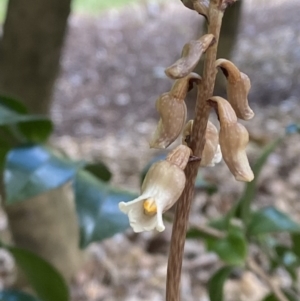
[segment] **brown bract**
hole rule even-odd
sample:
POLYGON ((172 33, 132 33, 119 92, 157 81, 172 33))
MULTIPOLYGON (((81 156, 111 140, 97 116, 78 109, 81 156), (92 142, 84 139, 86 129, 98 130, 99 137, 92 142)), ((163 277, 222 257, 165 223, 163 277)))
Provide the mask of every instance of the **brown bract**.
POLYGON ((208 47, 212 45, 215 41, 213 34, 206 34, 197 40, 193 40, 188 43, 184 45, 180 59, 178 60, 172 65, 165 70, 166 75, 171 78, 174 79, 182 78, 186 76, 193 71, 200 59, 202 54, 206 51, 208 47))
POLYGON ((249 106, 248 101, 248 95, 251 85, 249 77, 245 74, 239 71, 239 70, 231 61, 224 59, 218 59, 216 62, 216 67, 220 67, 220 68, 227 79, 227 94, 228 100, 235 111, 237 117, 244 120, 248 120, 254 118, 254 113, 249 106))
POLYGON ((162 94, 156 101, 156 108, 160 115, 160 119, 157 127, 152 139, 150 143, 150 148, 164 148, 168 147, 171 143, 175 141, 182 131, 186 120, 187 109, 184 100, 188 91, 192 88, 192 84, 195 82, 199 85, 201 78, 197 73, 191 73, 183 78, 176 81, 173 86, 170 92, 162 94))
POLYGON ((254 176, 249 164, 246 152, 246 147, 249 141, 249 136, 248 132, 245 127, 241 124, 237 122, 237 118, 234 111, 226 99, 216 96, 212 97, 208 100, 208 104, 216 107, 219 118, 220 124, 219 142, 224 160, 231 172, 235 176, 235 180, 249 182, 253 180, 254 176))

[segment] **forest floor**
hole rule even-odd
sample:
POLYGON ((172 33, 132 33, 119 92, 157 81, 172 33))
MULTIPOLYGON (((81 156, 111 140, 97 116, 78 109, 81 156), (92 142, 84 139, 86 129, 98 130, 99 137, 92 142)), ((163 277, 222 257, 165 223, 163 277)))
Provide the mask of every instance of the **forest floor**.
MULTIPOLYGON (((121 10, 112 10, 98 16, 74 15, 69 20, 69 30, 62 60, 62 70, 55 89, 52 115, 56 126, 53 142, 67 151, 71 157, 104 161, 114 173, 113 184, 134 191, 139 191, 139 175, 144 166, 160 152, 148 149, 148 141, 156 125, 158 116, 155 111, 155 99, 162 93, 170 89, 171 81, 164 76, 164 69, 178 58, 185 43, 196 37, 201 27, 201 17, 185 8, 177 0, 157 4, 153 2, 147 4, 133 5, 121 10)), ((252 80, 252 88, 249 100, 256 114, 255 118, 245 124, 251 136, 248 150, 250 161, 254 162, 264 146, 284 133, 285 126, 300 120, 299 102, 300 88, 300 26, 298 13, 300 4, 295 1, 273 1, 272 7, 265 1, 245 1, 237 44, 232 59, 252 80)), ((168 246, 171 232, 171 224, 163 234, 149 233, 134 235, 130 231, 89 247, 87 262, 77 276, 72 286, 73 301, 163 301, 164 296, 168 246)), ((274 205, 299 221, 300 215, 300 205, 298 198, 300 191, 300 136, 287 137, 270 157, 258 181, 258 191, 254 207, 274 205)), ((201 191, 197 192, 191 215, 193 221, 202 224, 225 213, 240 195, 244 185, 234 181, 223 161, 216 167, 202 169, 203 177, 218 186, 218 192, 210 196, 201 191)), ((208 300, 205 288, 208 279, 219 264, 214 254, 206 253, 203 243, 189 239, 186 245, 182 279, 182 301, 203 300, 208 300)), ((266 291, 266 287, 253 274, 243 273, 241 278, 227 281, 225 292, 227 301, 258 301, 266 291)))

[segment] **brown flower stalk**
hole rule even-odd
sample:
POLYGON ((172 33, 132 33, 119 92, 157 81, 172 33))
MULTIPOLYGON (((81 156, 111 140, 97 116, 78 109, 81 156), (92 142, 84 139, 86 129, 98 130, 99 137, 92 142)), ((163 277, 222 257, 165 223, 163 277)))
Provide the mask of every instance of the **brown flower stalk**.
MULTIPOLYGON (((216 42, 207 49, 202 82, 198 91, 197 101, 193 129, 189 145, 192 150, 194 155, 200 157, 203 151, 205 143, 205 135, 210 109, 205 101, 212 96, 217 72, 215 65, 219 36, 222 20, 224 10, 229 3, 235 2, 235 0, 211 0, 208 12, 209 20, 208 33, 213 35, 216 42)), ((168 265, 167 278, 166 297, 166 301, 180 301, 180 281, 184 247, 189 214, 194 191, 194 186, 200 162, 196 161, 189 163, 186 169, 186 186, 179 200, 176 205, 176 211, 173 226, 168 265)))

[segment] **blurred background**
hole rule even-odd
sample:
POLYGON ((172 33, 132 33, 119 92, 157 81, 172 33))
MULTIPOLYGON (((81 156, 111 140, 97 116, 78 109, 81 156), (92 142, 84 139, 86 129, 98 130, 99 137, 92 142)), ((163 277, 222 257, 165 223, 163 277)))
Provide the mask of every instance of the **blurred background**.
MULTIPOLYGON (((148 142, 156 126, 158 116, 155 110, 155 101, 160 94, 170 90, 172 81, 165 76, 164 69, 178 59, 184 44, 201 36, 204 32, 203 18, 187 8, 178 0, 73 0, 69 17, 67 11, 55 21, 51 16, 44 22, 45 34, 61 36, 50 45, 39 35, 28 37, 23 33, 17 33, 18 22, 27 20, 21 14, 16 17, 11 13, 4 28, 0 57, 0 90, 23 99, 29 98, 34 100, 29 106, 30 112, 49 114, 54 124, 54 131, 49 142, 75 160, 104 161, 113 174, 111 183, 117 187, 139 193, 140 175, 145 166, 162 152, 149 149, 148 142), (41 69, 34 69, 28 79, 24 80, 29 69, 20 63, 24 53, 36 44, 38 56, 31 56, 29 64, 43 63, 41 69), (19 35, 31 43, 17 43, 19 35), (54 66, 59 58, 59 68, 54 66), (63 24, 67 17, 66 29, 63 24), (39 107, 40 101, 46 104, 39 107)), ((240 0, 240 11, 227 20, 224 36, 219 55, 232 60, 251 80, 252 86, 249 97, 249 102, 256 116, 245 124, 250 134, 248 152, 251 163, 255 162, 264 147, 277 138, 283 136, 288 125, 300 122, 299 98, 300 92, 300 2, 296 0, 240 0)), ((71 301, 122 301, 162 301, 164 297, 168 247, 171 235, 171 224, 167 223, 167 230, 163 233, 154 233, 133 234, 130 230, 89 246, 81 264, 71 282, 71 301)), ((300 205, 299 201, 300 185, 300 145, 299 136, 286 137, 269 157, 257 183, 258 191, 252 207, 257 208, 274 205, 296 221, 300 221, 300 205)), ((197 189, 191 215, 193 223, 205 223, 226 213, 242 193, 245 184, 235 181, 225 164, 221 163, 215 167, 202 169, 201 178, 218 189, 215 193, 209 194, 202 188, 197 189)), ((206 251, 202 241, 189 239, 186 244, 182 281, 183 301, 209 300, 205 288, 209 278, 219 265, 216 255, 206 251)), ((250 272, 243 272, 225 282, 225 301, 260 301, 269 289, 260 279, 250 272)), ((280 270, 273 278, 287 286, 290 284, 289 276, 280 270)), ((23 5, 37 7, 34 0, 21 4, 16 0, 10 0, 11 11, 16 4, 16 12, 23 5)), ((0 12, 1 24, 5 21, 8 1, 0 0, 0 12)), ((220 76, 215 93, 224 96, 227 88, 220 76)), ((188 98, 189 117, 192 118, 195 93, 188 98)), ((4 288, 7 265, 4 259, 2 283, 4 288)), ((38 18, 30 20, 32 28, 39 27, 37 22, 43 22, 38 18)), ((7 227, 6 217, 3 213, 2 231, 7 227)))

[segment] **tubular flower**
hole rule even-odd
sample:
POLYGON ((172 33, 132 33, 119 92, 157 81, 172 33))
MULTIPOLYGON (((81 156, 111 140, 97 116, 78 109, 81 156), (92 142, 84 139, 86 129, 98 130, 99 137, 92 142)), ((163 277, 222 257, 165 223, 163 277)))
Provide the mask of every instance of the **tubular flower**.
POLYGON ((176 62, 165 70, 166 75, 171 78, 174 79, 182 78, 186 76, 193 71, 200 59, 203 53, 215 42, 215 37, 211 34, 206 34, 197 40, 193 40, 188 43, 184 45, 181 56, 176 62))
MULTIPOLYGON (((222 160, 222 154, 220 149, 219 140, 219 134, 217 129, 211 121, 208 121, 205 137, 205 145, 202 153, 200 166, 214 166, 222 160)), ((189 120, 185 126, 183 132, 183 139, 182 143, 186 145, 189 141, 192 131, 193 124, 193 120, 189 120)))
POLYGON ((220 67, 223 73, 227 79, 227 94, 228 100, 235 111, 237 117, 244 120, 248 120, 254 118, 254 113, 250 107, 248 103, 248 95, 251 85, 249 77, 245 74, 239 71, 239 70, 232 62, 225 59, 218 59, 216 62, 216 67, 220 67))
POLYGON ((160 232, 164 230, 165 228, 162 217, 162 214, 174 205, 174 204, 179 198, 185 186, 186 179, 184 171, 183 171, 187 164, 191 153, 191 149, 184 145, 180 145, 167 156, 166 160, 160 161, 152 165, 147 174, 143 182, 140 196, 132 201, 126 203, 124 202, 119 203, 120 210, 128 215, 130 224, 134 232, 149 231, 155 229, 160 232))
POLYGON ((221 151, 225 162, 237 181, 243 181, 248 182, 253 181, 254 175, 249 164, 246 152, 246 147, 249 141, 249 136, 248 132, 245 127, 241 124, 237 122, 237 117, 234 111, 229 102, 225 99, 221 97, 212 97, 208 100, 208 104, 216 108, 220 123, 220 131, 219 136, 221 151))
POLYGON ((188 91, 192 88, 193 83, 200 83, 201 78, 198 74, 194 73, 190 73, 189 75, 181 79, 175 81, 170 92, 162 94, 156 101, 156 108, 160 115, 160 119, 157 127, 152 139, 149 144, 151 148, 159 148, 157 149, 165 148, 175 141, 182 131, 186 120, 187 109, 184 100, 188 91))

